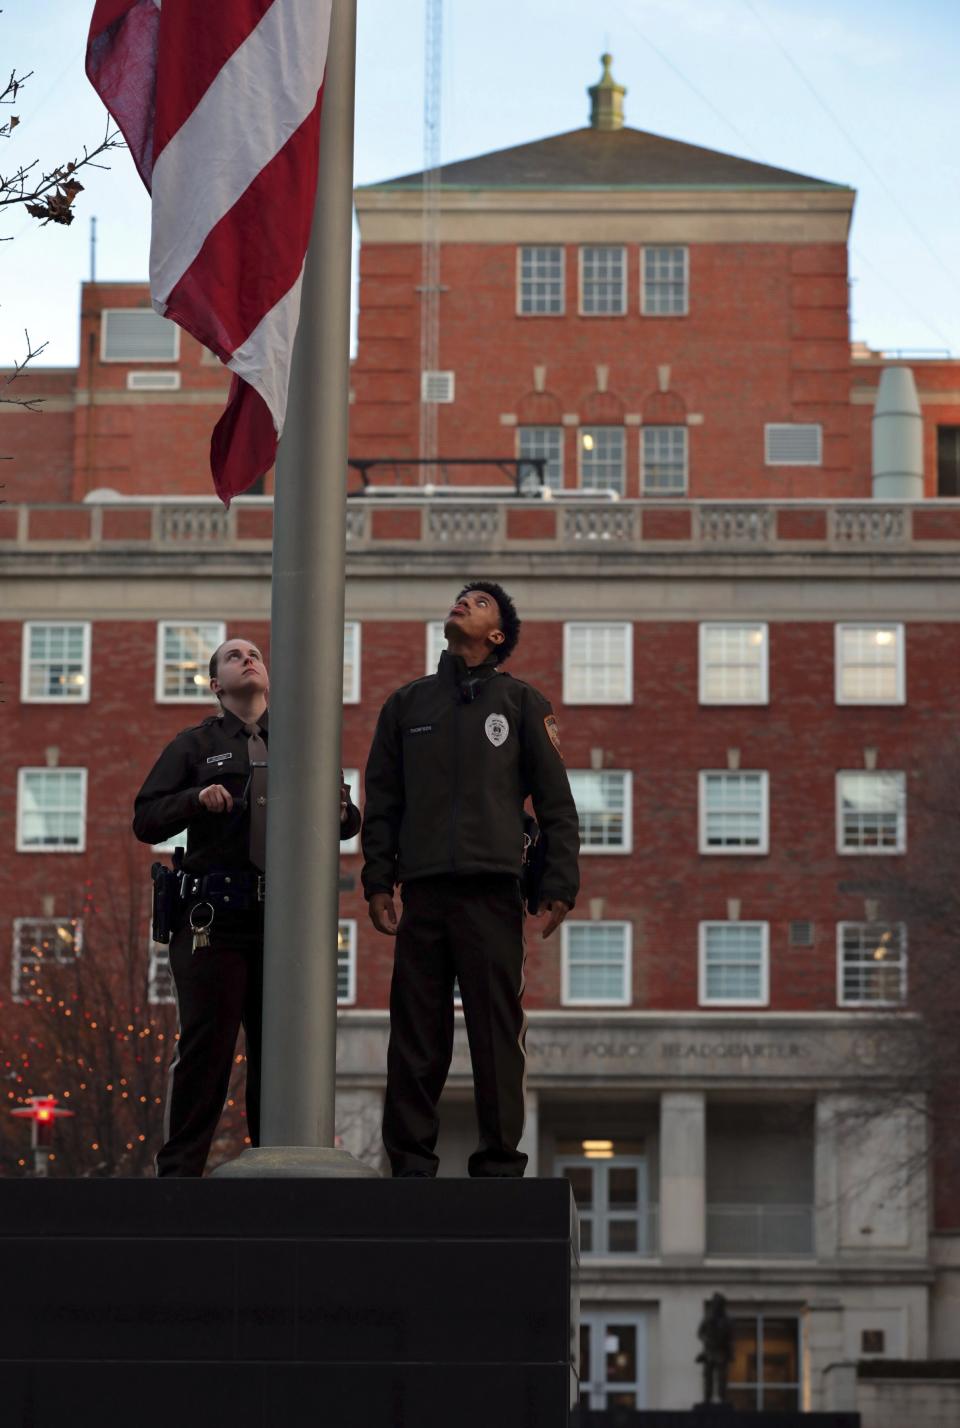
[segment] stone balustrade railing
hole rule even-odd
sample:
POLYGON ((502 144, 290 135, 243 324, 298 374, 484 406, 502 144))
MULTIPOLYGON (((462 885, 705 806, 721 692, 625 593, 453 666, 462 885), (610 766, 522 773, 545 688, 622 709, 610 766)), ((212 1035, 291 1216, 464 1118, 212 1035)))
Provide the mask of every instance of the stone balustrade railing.
MULTIPOLYGON (((812 551, 896 553, 908 549, 960 546, 960 501, 942 500, 900 505, 864 502, 790 501, 753 502, 665 501, 544 501, 471 498, 467 490, 462 499, 354 499, 348 505, 346 529, 348 548, 358 551, 391 548, 556 550, 730 553, 812 551)), ((114 501, 101 504, 0 506, 0 550, 124 549, 157 552, 269 548, 272 539, 273 507, 268 498, 236 501, 228 512, 215 500, 114 501)))

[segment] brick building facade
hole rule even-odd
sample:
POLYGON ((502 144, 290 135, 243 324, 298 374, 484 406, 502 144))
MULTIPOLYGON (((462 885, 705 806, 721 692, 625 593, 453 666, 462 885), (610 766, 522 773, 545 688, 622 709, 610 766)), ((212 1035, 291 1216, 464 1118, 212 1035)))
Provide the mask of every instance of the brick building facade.
MULTIPOLYGON (((908 861, 935 751, 949 746, 960 673, 960 621, 955 576, 960 528, 949 433, 960 429, 960 363, 913 361, 923 426, 923 501, 873 502, 869 423, 882 357, 849 348, 845 261, 851 190, 615 126, 600 92, 590 128, 449 167, 441 191, 440 453, 447 458, 543 456, 552 494, 424 496, 402 464, 349 509, 343 764, 360 772, 382 699, 436 659, 439 621, 463 576, 489 573, 513 592, 526 625, 512 668, 553 698, 583 823, 582 898, 561 935, 529 944, 530 1073, 526 1143, 534 1171, 573 1179, 584 1225, 583 1394, 594 1402, 686 1406, 697 1396, 696 1329, 708 1293, 722 1289, 738 1320, 736 1399, 746 1407, 830 1404, 829 1364, 876 1354, 905 1359, 955 1353, 957 1185, 928 1179, 925 1120, 897 1077, 916 1025, 908 996, 923 939, 883 915, 876 884, 908 861)), ((247 634, 269 653, 270 487, 224 512, 210 502, 205 447, 227 388, 217 362, 148 311, 144 286, 100 284, 83 288, 80 367, 21 378, 46 399, 43 415, 0 407, 0 447, 14 452, 0 514, 6 725, 0 772, 0 970, 16 991, 38 930, 76 917, 83 887, 123 860, 144 876, 151 857, 128 834, 132 794, 163 741, 205 713, 204 653, 225 634, 247 634)), ((351 454, 358 458, 414 458, 419 442, 420 181, 416 175, 357 193, 361 235, 359 345, 352 381, 351 454)), ((342 854, 340 1105, 344 1140, 371 1154, 382 1092, 392 945, 370 928, 358 890, 359 852, 342 854)), ((446 1173, 461 1173, 472 1132, 467 1052, 459 1034, 440 1142, 446 1173)), ((152 992, 168 994, 159 952, 152 992)))

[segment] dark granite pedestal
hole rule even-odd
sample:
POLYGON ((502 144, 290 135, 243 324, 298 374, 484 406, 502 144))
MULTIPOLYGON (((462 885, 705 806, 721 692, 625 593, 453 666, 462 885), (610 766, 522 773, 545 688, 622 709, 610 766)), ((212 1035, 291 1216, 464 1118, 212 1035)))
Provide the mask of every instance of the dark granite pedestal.
POLYGON ((0 1420, 5 1428, 107 1428, 131 1422, 142 1428, 223 1424, 228 1428, 558 1428, 567 1424, 571 1385, 571 1312, 577 1237, 567 1181, 213 1180, 0 1181, 0 1420))
POLYGON ((571 1428, 860 1428, 860 1414, 844 1412, 746 1412, 717 1406, 707 1407, 701 1406, 690 1411, 614 1409, 604 1410, 575 1410, 571 1418, 571 1428))

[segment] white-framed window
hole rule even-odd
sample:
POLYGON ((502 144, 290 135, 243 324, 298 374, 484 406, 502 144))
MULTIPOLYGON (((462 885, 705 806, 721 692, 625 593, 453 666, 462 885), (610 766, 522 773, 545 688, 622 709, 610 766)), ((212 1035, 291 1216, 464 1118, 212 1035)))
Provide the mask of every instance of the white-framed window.
POLYGON ((837 777, 837 851, 844 854, 882 855, 903 853, 906 848, 906 786, 904 772, 854 770, 838 772, 837 777))
POLYGON ((699 807, 700 853, 705 854, 763 854, 769 851, 769 809, 768 774, 763 771, 702 771, 699 776, 699 807))
POLYGON ((623 315, 627 309, 627 281, 626 248, 617 246, 585 246, 580 249, 580 315, 623 315))
POLYGON ((562 315, 565 310, 565 253, 562 246, 533 245, 520 247, 518 253, 518 278, 517 309, 518 315, 562 315))
POLYGON ((23 627, 21 701, 25 703, 84 703, 90 700, 91 646, 91 624, 85 621, 65 622, 27 621, 23 627))
POLYGON ((561 925, 562 1001, 563 1005, 624 1006, 631 1004, 631 926, 628 922, 602 921, 568 921, 561 925))
POLYGON ((581 1312, 579 1324, 580 1335, 579 1400, 581 1408, 599 1410, 621 1408, 634 1409, 646 1407, 647 1316, 641 1313, 608 1309, 601 1311, 581 1312))
POLYGON ((632 625, 628 622, 567 622, 564 627, 564 658, 563 699, 566 704, 630 704, 633 698, 632 625))
POLYGON ((104 309, 101 316, 101 361, 131 363, 179 361, 180 352, 179 328, 174 322, 159 316, 152 308, 125 308, 121 309, 104 309))
POLYGON ((447 642, 444 632, 444 621, 430 621, 426 623, 426 639, 425 643, 426 655, 426 674, 436 674, 441 654, 447 649, 447 642))
POLYGON ((801 1366, 799 1321, 797 1317, 775 1311, 747 1314, 733 1313, 733 1356, 729 1367, 727 1399, 733 1408, 746 1412, 766 1411, 799 1413, 801 1403, 801 1366))
POLYGON ((822 464, 822 428, 820 424, 803 424, 767 423, 764 428, 765 442, 765 462, 766 466, 795 465, 807 465, 818 466, 822 464))
POLYGON ((568 775, 579 818, 580 853, 629 853, 632 849, 632 773, 628 771, 606 770, 570 770, 568 775))
POLYGON ((839 1006, 893 1006, 905 1003, 907 986, 907 939, 905 923, 883 924, 863 922, 840 922, 837 927, 837 993, 839 1006))
MULTIPOLYGON (((554 490, 563 489, 563 479, 564 429, 559 426, 519 426, 517 430, 517 456, 519 461, 529 458, 539 458, 545 460, 544 475, 544 486, 554 490)), ((521 467, 519 474, 522 487, 536 484, 521 467)))
POLYGON ((689 255, 687 247, 672 246, 668 247, 645 247, 641 250, 642 260, 641 311, 644 315, 675 316, 686 315, 688 311, 689 291, 689 255))
POLYGON ((702 622, 699 628, 699 703, 711 705, 759 705, 768 703, 768 626, 764 623, 702 622))
POLYGON ((151 852, 171 855, 179 848, 186 852, 188 836, 188 831, 186 828, 161 843, 151 846, 151 852))
POLYGON ((158 621, 156 696, 157 703, 208 703, 215 700, 209 684, 209 660, 226 636, 225 622, 209 621, 190 623, 175 621, 158 621))
POLYGON ((577 1208, 580 1227, 580 1250, 588 1254, 642 1254, 651 1252, 647 1180, 647 1164, 642 1144, 619 1141, 595 1135, 580 1142, 560 1142, 553 1173, 569 1179, 577 1208))
POLYGON ((685 426, 651 426, 642 428, 640 436, 641 470, 641 489, 644 496, 681 496, 686 493, 688 482, 688 432, 685 426))
POLYGON ((626 483, 625 460, 625 429, 617 426, 599 426, 580 429, 578 443, 579 467, 579 487, 584 490, 612 490, 621 495, 625 495, 626 483))
MULTIPOLYGON (((361 804, 360 771, 356 768, 345 768, 343 773, 344 781, 350 788, 352 802, 360 809, 361 804)), ((359 832, 351 838, 340 842, 340 855, 352 855, 360 852, 361 839, 359 832)))
POLYGON ((20 768, 18 773, 17 826, 16 851, 21 852, 84 852, 85 846, 87 768, 20 768))
POLYGON ((699 930, 699 1001, 701 1006, 728 1006, 767 1005, 769 998, 769 970, 768 966, 769 926, 767 922, 750 922, 719 921, 701 923, 699 930))
POLYGON ((355 919, 343 919, 338 924, 337 975, 337 1005, 351 1005, 356 1002, 357 990, 357 924, 355 919))
POLYGON ((169 952, 169 946, 151 940, 149 946, 147 998, 150 1005, 176 1005, 175 986, 169 952))
POLYGON ((14 1001, 26 1002, 32 999, 42 982, 43 970, 53 967, 73 965, 82 953, 83 939, 83 923, 80 918, 14 918, 13 923, 13 940, 11 966, 11 990, 14 1001))
POLYGON ((899 705, 905 703, 905 637, 903 624, 896 622, 879 623, 838 623, 835 628, 835 696, 837 704, 899 705))
POLYGON ((348 704, 360 703, 361 675, 361 623, 357 621, 346 621, 344 627, 343 682, 343 703, 348 704))

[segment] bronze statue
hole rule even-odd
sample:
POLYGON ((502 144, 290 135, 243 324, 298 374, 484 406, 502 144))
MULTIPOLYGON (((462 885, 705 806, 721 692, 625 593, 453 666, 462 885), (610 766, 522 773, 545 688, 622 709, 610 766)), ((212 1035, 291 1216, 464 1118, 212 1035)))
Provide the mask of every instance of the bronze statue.
POLYGON ((703 1347, 695 1362, 703 1364, 703 1406, 709 1406, 714 1400, 716 1390, 716 1403, 726 1405, 727 1379, 729 1365, 733 1355, 733 1323, 726 1311, 726 1300, 722 1294, 714 1293, 708 1303, 706 1312, 697 1332, 703 1347))

